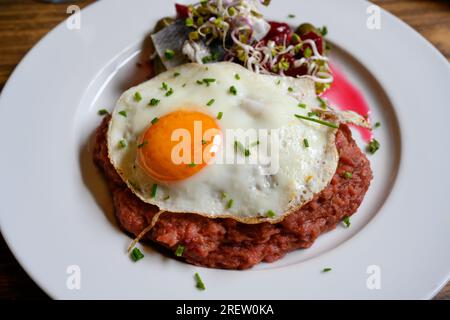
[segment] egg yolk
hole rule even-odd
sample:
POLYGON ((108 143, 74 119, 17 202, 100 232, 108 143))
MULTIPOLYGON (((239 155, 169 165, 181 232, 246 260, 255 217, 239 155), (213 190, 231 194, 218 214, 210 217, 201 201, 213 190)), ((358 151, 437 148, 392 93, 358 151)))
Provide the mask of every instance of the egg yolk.
POLYGON ((151 124, 141 136, 139 140, 137 159, 138 163, 146 172, 150 176, 157 181, 164 182, 178 181, 186 179, 197 173, 205 167, 214 157, 221 143, 221 131, 215 119, 206 114, 197 111, 179 110, 168 114, 158 119, 154 119, 151 124))

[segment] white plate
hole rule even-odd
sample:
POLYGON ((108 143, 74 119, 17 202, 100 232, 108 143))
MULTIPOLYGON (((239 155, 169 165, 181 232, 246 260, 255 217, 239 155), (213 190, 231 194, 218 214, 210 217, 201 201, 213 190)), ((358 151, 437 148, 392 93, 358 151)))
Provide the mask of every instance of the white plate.
POLYGON ((98 2, 82 10, 81 30, 68 30, 64 22, 47 35, 21 62, 5 87, 0 100, 1 126, 1 232, 20 263, 41 288, 54 298, 95 298, 196 299, 230 298, 271 299, 338 298, 431 298, 448 279, 450 268, 450 169, 449 127, 450 66, 439 52, 409 27, 388 13, 381 11, 381 30, 370 30, 366 27, 368 2, 354 0, 340 1, 275 1, 265 12, 268 18, 286 22, 288 13, 295 13, 297 17, 288 21, 293 24, 306 21, 328 26, 330 39, 336 46, 334 59, 363 91, 372 107, 374 120, 383 122, 375 134, 382 144, 381 150, 371 158, 375 179, 349 230, 341 227, 320 237, 312 248, 294 252, 274 264, 262 264, 248 271, 229 271, 199 268, 163 256, 145 246, 145 259, 135 264, 128 259, 125 249, 130 239, 120 231, 114 221, 110 197, 100 175, 92 163, 87 144, 100 119, 96 110, 112 105, 121 92, 131 85, 137 70, 135 66, 143 40, 160 17, 174 14, 173 2, 140 0, 128 1, 113 0, 98 2), (67 268, 72 265, 80 266, 82 288, 71 290, 67 286, 67 268), (381 288, 370 290, 367 285, 368 271, 373 264, 379 267, 381 288), (199 271, 208 287, 203 293, 195 289, 193 274, 199 271), (325 267, 332 267, 333 271, 325 274, 320 271, 325 267))

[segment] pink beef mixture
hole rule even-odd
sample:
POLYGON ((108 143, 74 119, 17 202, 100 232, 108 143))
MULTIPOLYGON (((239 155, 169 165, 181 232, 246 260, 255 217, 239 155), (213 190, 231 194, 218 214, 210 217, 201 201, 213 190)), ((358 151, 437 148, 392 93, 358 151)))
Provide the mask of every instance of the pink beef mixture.
MULTIPOLYGON (((249 268, 261 262, 272 262, 281 258, 287 253, 296 249, 310 247, 319 235, 334 228, 342 219, 355 213, 360 205, 369 186, 372 178, 370 163, 352 138, 351 132, 346 125, 341 125, 336 136, 336 145, 340 156, 337 170, 329 185, 311 201, 279 223, 244 224, 231 219, 213 219, 190 213, 163 213, 153 228, 144 238, 161 245, 174 252, 180 244, 185 247, 183 258, 189 263, 213 268, 240 269, 249 268), (345 177, 344 172, 353 173, 351 178, 345 177)), ((158 208, 153 205, 145 203, 132 193, 123 182, 108 158, 106 132, 111 117, 107 116, 97 130, 95 139, 94 160, 107 179, 113 198, 117 220, 121 227, 127 232, 136 236, 150 223, 158 208)))

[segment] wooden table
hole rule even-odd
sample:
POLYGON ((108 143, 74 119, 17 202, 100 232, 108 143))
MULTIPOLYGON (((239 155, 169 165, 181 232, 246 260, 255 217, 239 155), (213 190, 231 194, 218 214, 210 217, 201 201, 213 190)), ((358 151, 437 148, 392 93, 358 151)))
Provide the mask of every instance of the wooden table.
MULTIPOLYGON (((41 3, 30 0, 0 0, 0 91, 15 67, 30 48, 43 36, 61 21, 67 17, 66 10, 67 4, 58 5, 41 3)), ((374 2, 402 19, 418 31, 430 41, 450 60, 450 2, 443 0, 374 0, 374 2)), ((49 299, 46 295, 38 288, 18 264, 0 236, 0 299, 49 299)), ((436 299, 450 299, 450 283, 437 295, 436 299)), ((82 7, 88 5, 93 0, 72 1, 82 7)))

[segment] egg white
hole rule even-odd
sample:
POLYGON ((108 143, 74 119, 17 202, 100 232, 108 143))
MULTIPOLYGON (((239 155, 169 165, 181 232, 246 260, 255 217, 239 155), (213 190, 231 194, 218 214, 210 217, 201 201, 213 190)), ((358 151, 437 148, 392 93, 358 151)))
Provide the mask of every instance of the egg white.
MULTIPOLYGON (((295 114, 305 115, 319 106, 315 92, 313 81, 309 79, 258 75, 234 63, 222 62, 208 65, 185 64, 165 72, 150 80, 128 90, 120 97, 113 112, 107 136, 110 161, 130 189, 143 201, 157 206, 163 211, 195 213, 213 218, 228 217, 246 223, 277 222, 308 202, 328 185, 337 168, 338 154, 335 144, 336 129, 296 118, 295 114), (231 129, 279 129, 279 170, 271 175, 260 174, 264 169, 260 164, 210 164, 188 179, 173 183, 158 183, 136 164, 137 147, 139 138, 155 117, 161 117, 180 108, 191 108, 215 118, 220 111, 224 115, 218 122, 222 130, 231 129), (161 88, 163 82, 173 89, 173 95, 165 96, 167 91, 161 88), (206 78, 216 79, 208 86, 196 82, 206 78), (156 107, 148 107, 151 98, 161 100, 156 107), (152 185, 158 184, 156 196, 152 198, 152 185), (231 85, 237 89, 236 96, 228 92, 231 85), (120 140, 126 140, 126 148, 119 146, 120 140), (206 106, 211 99, 215 99, 214 105, 206 106), (136 92, 140 92, 141 100, 135 98, 136 92), (306 108, 299 108, 299 102, 306 104, 306 108), (266 216, 269 211, 276 214, 271 217, 266 216), (304 144, 305 137, 309 143, 308 149, 304 144), (127 116, 120 115, 120 111, 125 111, 127 116), (229 207, 230 199, 234 204, 229 207)), ((225 141, 224 147, 219 150, 216 157, 222 157, 227 145, 235 141, 225 141)), ((257 154, 257 150, 249 147, 251 152, 248 161, 257 154)))

